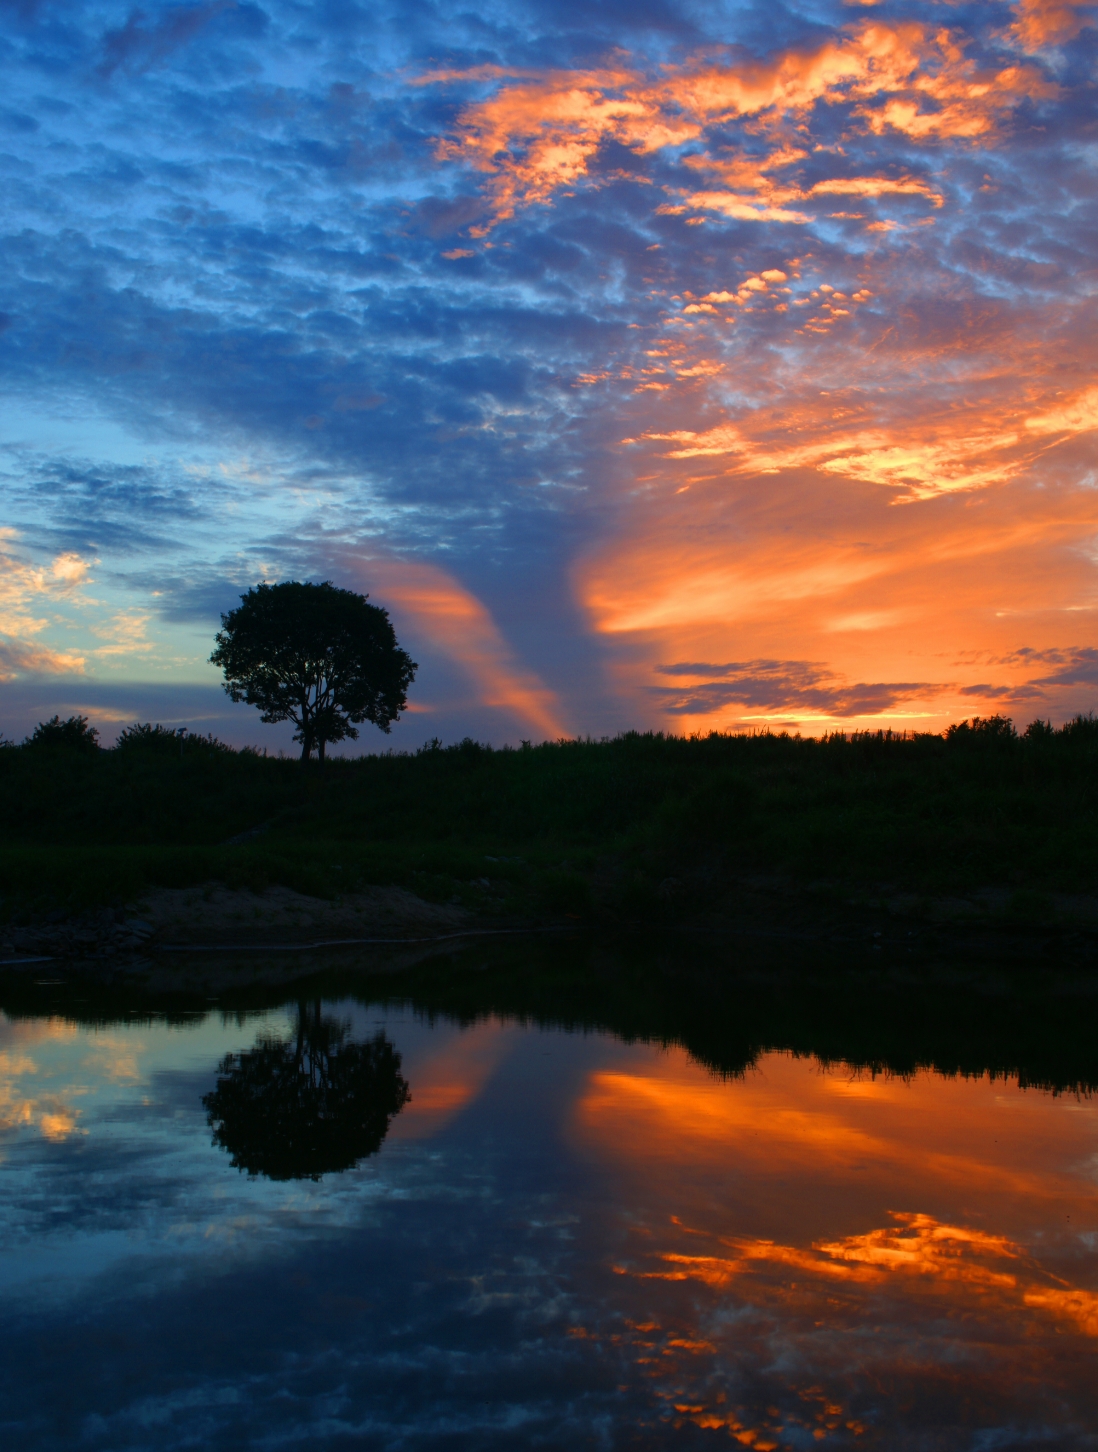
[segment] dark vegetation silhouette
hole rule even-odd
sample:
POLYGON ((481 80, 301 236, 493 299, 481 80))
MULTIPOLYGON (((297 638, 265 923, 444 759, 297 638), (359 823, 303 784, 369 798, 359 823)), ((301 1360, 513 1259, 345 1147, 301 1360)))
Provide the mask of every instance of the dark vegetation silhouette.
POLYGON ((25 747, 38 751, 78 753, 84 755, 96 753, 99 749, 98 730, 89 724, 85 716, 75 715, 63 721, 55 714, 49 721, 39 723, 32 734, 24 743, 25 747))
POLYGON ((816 739, 769 733, 685 738, 648 733, 493 750, 470 739, 446 748, 433 741, 417 752, 330 759, 323 772, 302 772, 297 763, 151 724, 130 726, 113 749, 88 748, 77 717, 70 749, 64 723, 44 723, 54 743, 0 748, 0 915, 131 899, 149 885, 190 886, 214 880, 259 890, 274 882, 328 898, 369 883, 402 885, 429 899, 503 913, 545 909, 580 916, 603 908, 633 917, 691 912, 717 900, 729 881, 747 874, 785 874, 800 883, 878 884, 913 893, 950 893, 997 884, 1009 888, 1020 914, 1041 917, 1050 893, 1098 891, 1098 719, 1081 715, 1059 728, 1034 722, 1020 735, 1006 717, 973 718, 940 735, 867 732, 816 739))
POLYGON ((219 1066, 216 1087, 202 1099, 215 1144, 229 1153, 233 1167, 274 1180, 320 1179, 323 1175, 347 1170, 380 1148, 391 1122, 410 1098, 407 1082, 400 1073, 401 1056, 382 1032, 365 1043, 348 1038, 349 1025, 323 1013, 320 1000, 298 1003, 295 1033, 289 1040, 262 1037, 251 1051, 227 1055, 219 1066))
MULTIPOLYGON (((768 1050, 782 1050, 871 1073, 910 1075, 923 1068, 966 1077, 984 1074, 1066 1094, 1098 1091, 1098 1039, 1092 974, 1058 978, 1056 991, 1026 964, 990 975, 949 961, 916 975, 889 961, 869 972, 864 956, 852 967, 849 949, 755 941, 733 952, 694 941, 675 952, 645 935, 613 946, 596 939, 491 940, 444 952, 410 970, 369 975, 364 964, 320 974, 286 987, 245 982, 223 986, 216 1010, 244 1024, 249 1015, 316 1000, 381 1005, 468 1027, 489 1018, 578 1032, 610 1032, 626 1041, 682 1047, 721 1077, 748 1072, 768 1050)), ((101 1028, 169 1022, 183 1031, 200 1026, 210 1009, 202 983, 174 991, 80 980, 45 986, 26 973, 0 977, 0 1008, 9 1020, 49 1016, 101 1028)), ((241 1134, 244 1155, 256 1138, 241 1134)), ((296 1056, 296 1037, 283 1052, 296 1056)), ((270 1163, 280 1163, 273 1145, 270 1163)))
POLYGON ((315 751, 323 762, 327 744, 358 737, 357 725, 369 721, 387 734, 403 707, 418 665, 399 646, 386 610, 369 603, 367 597, 329 583, 290 582, 275 585, 261 584, 241 596, 241 605, 224 615, 211 660, 225 675, 225 690, 233 700, 258 707, 263 723, 294 722, 304 761, 315 751))

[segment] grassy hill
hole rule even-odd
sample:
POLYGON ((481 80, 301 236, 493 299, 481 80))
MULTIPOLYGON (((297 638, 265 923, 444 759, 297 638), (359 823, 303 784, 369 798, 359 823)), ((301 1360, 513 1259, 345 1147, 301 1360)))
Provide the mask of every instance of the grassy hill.
POLYGON ((0 913, 56 911, 132 898, 148 885, 187 886, 212 880, 260 889, 273 881, 325 897, 368 883, 398 883, 437 901, 458 900, 487 912, 609 912, 642 919, 705 908, 736 878, 757 873, 941 895, 999 883, 1034 901, 1049 891, 1091 893, 1098 887, 1098 720, 1081 716, 1058 731, 1036 722, 1021 736, 1001 717, 960 724, 941 736, 867 732, 816 739, 766 733, 682 738, 649 733, 494 750, 474 742, 309 765, 154 727, 133 728, 114 749, 101 750, 81 732, 41 731, 28 743, 0 747, 0 913))

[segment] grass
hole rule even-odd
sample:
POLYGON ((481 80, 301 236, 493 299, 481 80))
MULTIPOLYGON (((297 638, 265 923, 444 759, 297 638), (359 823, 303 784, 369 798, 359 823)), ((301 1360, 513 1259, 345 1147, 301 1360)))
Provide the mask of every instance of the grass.
POLYGON ((133 897, 149 886, 190 886, 214 879, 259 890, 273 882, 329 898, 368 883, 400 883, 425 897, 500 912, 544 910, 581 916, 596 908, 639 917, 705 905, 738 873, 779 873, 804 882, 877 883, 922 894, 962 892, 988 884, 1014 885, 1017 916, 1039 921, 1052 891, 1091 892, 1098 886, 1098 721, 1082 716, 1056 732, 1037 723, 1021 736, 999 717, 951 728, 944 736, 872 733, 811 739, 772 734, 681 737, 634 733, 603 741, 568 741, 497 751, 474 742, 308 765, 153 728, 132 731, 111 751, 73 739, 0 747, 0 888, 5 913, 73 909, 133 897))

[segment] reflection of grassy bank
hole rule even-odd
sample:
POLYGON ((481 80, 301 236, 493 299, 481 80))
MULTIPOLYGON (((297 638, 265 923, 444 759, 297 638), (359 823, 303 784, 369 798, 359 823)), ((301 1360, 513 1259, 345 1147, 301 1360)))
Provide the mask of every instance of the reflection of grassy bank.
MULTIPOLYGON (((269 986, 249 984, 249 965, 237 966, 237 988, 223 973, 215 985, 217 1010, 245 1020, 249 1013, 305 998, 355 998, 362 1002, 409 1003, 419 1012, 468 1024, 492 1014, 548 1026, 611 1032, 627 1040, 681 1046, 722 1076, 740 1074, 768 1050, 785 1050, 874 1072, 908 1074, 925 1067, 948 1074, 997 1076, 1064 1092, 1098 1090, 1098 1000, 1085 980, 1034 981, 1026 971, 987 975, 955 969, 927 970, 916 983, 885 967, 852 969, 842 959, 813 956, 810 966, 794 955, 689 957, 632 946, 610 948, 581 941, 493 941, 438 955, 414 968, 371 974, 366 965, 269 986)), ((150 995, 139 987, 97 987, 76 974, 68 981, 37 983, 28 975, 0 982, 0 1009, 10 1017, 56 1014, 83 1023, 135 1022, 147 1013, 185 1024, 210 1011, 211 984, 195 978, 187 989, 150 995)))
POLYGON ((1052 891, 1091 892, 1098 877, 1098 723, 1084 718, 1058 732, 1032 731, 1020 739, 998 722, 940 737, 896 738, 879 734, 819 741, 782 736, 678 738, 639 735, 494 752, 471 743, 409 755, 369 757, 311 768, 168 733, 138 738, 125 749, 84 752, 34 748, 0 749, 0 864, 6 904, 75 905, 131 898, 150 885, 186 886, 214 879, 256 889, 273 882, 329 897, 362 883, 399 883, 432 900, 458 900, 485 911, 607 912, 633 919, 673 919, 713 908, 736 877, 760 872, 938 896, 998 882, 1012 892, 995 911, 1037 923, 1053 911, 1052 891))

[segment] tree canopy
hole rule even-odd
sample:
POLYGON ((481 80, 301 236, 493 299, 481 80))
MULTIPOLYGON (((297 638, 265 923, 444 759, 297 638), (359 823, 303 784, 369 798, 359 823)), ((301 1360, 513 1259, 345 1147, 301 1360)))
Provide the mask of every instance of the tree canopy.
POLYGON ((265 724, 291 720, 297 727, 293 738, 302 744, 302 760, 307 760, 315 749, 322 761, 327 743, 358 738, 357 724, 368 721, 387 733, 406 703, 406 693, 418 666, 399 645, 386 610, 368 602, 368 597, 332 584, 290 581, 275 585, 261 584, 241 596, 241 605, 224 615, 210 660, 225 672, 225 691, 234 699, 260 708, 265 724))
POLYGON ((348 1025, 321 1015, 321 1004, 299 1003, 295 1035, 292 1039, 261 1038, 250 1052, 227 1055, 219 1066, 216 1088, 202 1099, 215 1144, 230 1152, 232 1165, 251 1174, 276 1180, 312 1178, 348 1169, 380 1148, 392 1120, 409 1100, 408 1084, 401 1074, 401 1056, 381 1031, 365 1044, 347 1040, 348 1025))
POLYGON ((81 715, 74 715, 63 721, 55 715, 46 722, 40 722, 33 733, 24 744, 36 748, 46 748, 90 754, 94 754, 99 750, 98 731, 94 726, 90 726, 86 717, 81 715))

